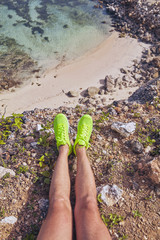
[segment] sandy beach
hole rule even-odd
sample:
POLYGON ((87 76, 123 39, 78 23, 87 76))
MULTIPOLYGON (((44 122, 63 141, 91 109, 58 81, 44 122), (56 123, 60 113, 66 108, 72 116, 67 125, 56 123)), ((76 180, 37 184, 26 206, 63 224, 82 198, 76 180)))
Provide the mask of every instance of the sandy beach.
MULTIPOLYGON (((62 105, 69 106, 75 106, 78 102, 78 97, 74 98, 70 98, 65 94, 70 90, 75 90, 80 93, 84 90, 91 86, 101 87, 102 85, 100 80, 104 79, 107 74, 117 78, 120 74, 120 68, 131 67, 134 59, 140 59, 143 50, 149 46, 134 39, 129 37, 119 38, 119 34, 117 32, 113 32, 105 41, 96 48, 74 61, 60 64, 55 68, 46 70, 40 78, 31 79, 31 82, 19 88, 17 88, 15 92, 5 92, 1 93, 0 101, 1 101, 0 111, 1 115, 5 113, 5 116, 15 113, 21 113, 27 110, 31 110, 35 108, 56 108, 62 105)), ((108 104, 114 100, 112 99, 118 100, 129 96, 129 92, 133 92, 137 88, 127 88, 114 93, 106 95, 108 104)))

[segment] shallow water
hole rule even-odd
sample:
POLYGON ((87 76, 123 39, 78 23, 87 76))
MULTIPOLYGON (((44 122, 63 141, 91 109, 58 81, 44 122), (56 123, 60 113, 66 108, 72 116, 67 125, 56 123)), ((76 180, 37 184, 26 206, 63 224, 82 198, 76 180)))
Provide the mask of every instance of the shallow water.
MULTIPOLYGON (((70 1, 62 0, 0 0, 0 58, 5 55, 5 53, 11 52, 16 55, 17 50, 21 51, 20 58, 22 57, 23 53, 31 58, 38 63, 38 66, 48 67, 55 66, 61 62, 74 59, 82 55, 86 52, 100 44, 109 34, 110 26, 110 20, 104 10, 94 8, 95 2, 88 0, 72 0, 70 1)), ((10 59, 8 55, 8 61, 10 59)))

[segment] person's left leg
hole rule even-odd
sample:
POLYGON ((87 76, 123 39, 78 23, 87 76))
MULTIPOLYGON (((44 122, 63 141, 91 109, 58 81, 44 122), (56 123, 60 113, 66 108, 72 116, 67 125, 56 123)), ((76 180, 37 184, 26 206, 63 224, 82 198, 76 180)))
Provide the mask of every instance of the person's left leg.
POLYGON ((68 131, 68 122, 66 117, 62 114, 58 114, 54 121, 54 128, 57 145, 59 151, 59 155, 56 164, 51 183, 49 195, 49 208, 47 216, 41 228, 37 240, 61 240, 63 239, 68 240, 72 240, 72 213, 70 201, 70 181, 68 163, 68 156, 71 152, 72 147, 69 140, 68 131))
POLYGON ((51 183, 49 195, 49 208, 47 216, 42 226, 37 239, 40 240, 60 240, 64 239, 67 240, 71 240, 72 238, 72 214, 70 200, 70 183, 68 165, 68 152, 69 150, 68 145, 64 145, 66 146, 60 146, 59 150, 59 154, 54 172, 51 183))
POLYGON ((76 140, 73 149, 77 156, 77 171, 75 188, 76 194, 76 204, 74 213, 75 213, 76 232, 77 240, 111 240, 109 232, 103 222, 100 216, 99 210, 97 204, 97 194, 95 181, 93 173, 87 156, 86 151, 89 145, 89 141, 92 130, 93 123, 90 115, 84 115, 80 120, 78 124, 78 128, 76 140))

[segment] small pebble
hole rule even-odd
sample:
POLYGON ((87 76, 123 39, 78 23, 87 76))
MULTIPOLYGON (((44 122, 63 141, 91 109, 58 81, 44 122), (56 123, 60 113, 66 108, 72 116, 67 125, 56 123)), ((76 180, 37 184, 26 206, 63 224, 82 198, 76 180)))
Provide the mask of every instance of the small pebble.
POLYGON ((107 151, 106 150, 102 150, 102 152, 105 156, 107 153, 107 151))

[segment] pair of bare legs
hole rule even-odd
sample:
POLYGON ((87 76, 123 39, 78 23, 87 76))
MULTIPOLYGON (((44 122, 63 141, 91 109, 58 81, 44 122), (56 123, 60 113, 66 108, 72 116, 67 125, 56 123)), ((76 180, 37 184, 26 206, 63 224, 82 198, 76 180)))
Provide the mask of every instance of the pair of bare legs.
MULTIPOLYGON (((40 240, 72 240, 73 225, 72 212, 70 201, 70 181, 68 163, 68 153, 69 149, 67 144, 59 147, 59 154, 54 172, 51 183, 49 195, 49 208, 47 216, 42 226, 37 239, 40 240)), ((76 234, 77 240, 111 240, 110 234, 101 219, 98 209, 96 197, 96 187, 94 177, 86 153, 85 147, 76 146, 77 162, 77 172, 75 188, 76 196, 76 203, 74 212, 76 227, 76 234)))

